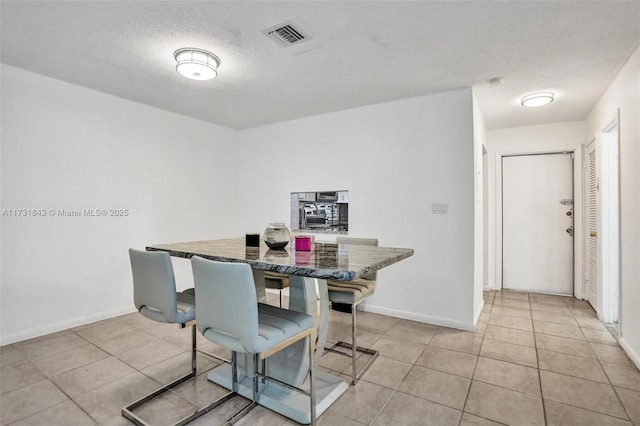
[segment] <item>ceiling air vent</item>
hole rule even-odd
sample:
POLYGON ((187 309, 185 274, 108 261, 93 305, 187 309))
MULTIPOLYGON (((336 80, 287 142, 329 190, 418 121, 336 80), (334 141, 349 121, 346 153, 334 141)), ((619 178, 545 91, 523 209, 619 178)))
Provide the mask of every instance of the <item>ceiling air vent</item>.
POLYGON ((291 22, 286 22, 264 30, 263 33, 280 43, 283 46, 287 47, 308 40, 308 37, 299 28, 295 28, 291 22))

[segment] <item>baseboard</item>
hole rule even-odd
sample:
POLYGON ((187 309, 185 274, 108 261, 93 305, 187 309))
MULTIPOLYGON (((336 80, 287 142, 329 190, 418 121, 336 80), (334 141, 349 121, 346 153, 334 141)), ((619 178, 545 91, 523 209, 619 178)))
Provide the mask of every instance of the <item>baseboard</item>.
POLYGON ((4 345, 14 343, 33 338, 79 326, 106 319, 112 318, 117 316, 135 312, 135 308, 134 309, 133 305, 109 311, 101 312, 86 316, 71 319, 57 323, 44 325, 15 333, 0 336, 0 345, 4 345))
POLYGON ((625 337, 620 337, 619 339, 618 337, 618 342, 622 348, 636 366, 639 370, 640 368, 640 354, 634 350, 631 346, 624 338, 625 337))
POLYGON ((475 331, 475 324, 471 323, 453 320, 446 318, 438 317, 429 315, 419 314, 412 312, 397 310, 378 306, 374 306, 369 303, 359 305, 359 308, 366 312, 376 313, 404 319, 447 327, 471 331, 475 331))
POLYGON ((484 285, 483 287, 483 291, 490 291, 494 290, 491 286, 487 285, 484 285))

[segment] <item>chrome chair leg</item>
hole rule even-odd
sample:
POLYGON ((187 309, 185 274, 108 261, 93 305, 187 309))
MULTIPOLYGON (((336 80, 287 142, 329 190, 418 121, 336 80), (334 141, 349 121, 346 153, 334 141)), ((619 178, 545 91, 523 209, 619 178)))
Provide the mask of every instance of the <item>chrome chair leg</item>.
POLYGON ((237 392, 238 388, 237 383, 237 353, 234 351, 232 351, 232 358, 231 362, 232 374, 232 390, 233 392, 237 392))
POLYGON ((357 308, 355 304, 353 304, 352 307, 352 348, 352 384, 355 385, 356 381, 357 372, 356 370, 357 348, 356 335, 357 337, 356 330, 356 318, 357 308))
POLYGON ((253 362, 254 366, 254 370, 252 388, 252 398, 253 402, 257 402, 258 400, 258 383, 259 385, 258 376, 258 367, 261 363, 259 354, 254 354, 254 358, 253 362))
MULTIPOLYGON (((133 410, 163 393, 172 389, 186 381, 196 376, 196 327, 194 323, 192 326, 192 340, 191 371, 168 384, 140 398, 122 409, 121 414, 131 422, 139 426, 150 426, 147 422, 133 412, 133 410)), ((212 408, 211 404, 196 411, 177 422, 172 426, 181 426, 207 413, 212 408)))
POLYGON ((196 335, 197 335, 196 325, 194 323, 191 327, 192 346, 191 359, 192 371, 196 372, 197 361, 196 363, 197 353, 197 339, 196 335))
POLYGON ((298 387, 266 375, 264 369, 262 373, 256 371, 253 373, 262 378, 263 382, 268 381, 276 383, 288 389, 297 391, 309 397, 310 407, 310 425, 315 426, 316 424, 316 367, 314 362, 316 349, 315 344, 315 337, 313 334, 308 337, 309 341, 308 350, 309 362, 309 391, 307 391, 298 387))
MULTIPOLYGON (((239 388, 238 380, 237 357, 237 352, 233 351, 232 352, 231 368, 232 370, 232 389, 224 398, 229 399, 238 394, 238 386, 239 388)), ((257 389, 254 389, 254 401, 252 401, 225 421, 224 425, 232 425, 240 419, 250 411, 257 405, 255 401, 255 393, 257 389)), ((254 378, 253 376, 254 383, 257 379, 256 374, 257 364, 254 364, 254 378)))
POLYGON ((351 384, 354 385, 358 382, 379 356, 379 352, 373 349, 360 346, 357 346, 356 337, 357 330, 356 323, 356 317, 357 305, 353 304, 352 307, 352 321, 351 325, 352 337, 352 343, 341 341, 339 341, 330 347, 326 348, 326 350, 341 355, 351 357, 352 363, 352 380, 351 384), (371 356, 371 357, 362 368, 358 374, 356 363, 357 352, 360 352, 371 356), (351 353, 349 354, 337 349, 338 348, 342 348, 351 349, 351 353))
POLYGON ((316 384, 315 359, 315 336, 312 334, 309 338, 309 343, 308 347, 309 351, 309 360, 310 390, 309 394, 310 400, 310 417, 311 425, 316 425, 316 384))

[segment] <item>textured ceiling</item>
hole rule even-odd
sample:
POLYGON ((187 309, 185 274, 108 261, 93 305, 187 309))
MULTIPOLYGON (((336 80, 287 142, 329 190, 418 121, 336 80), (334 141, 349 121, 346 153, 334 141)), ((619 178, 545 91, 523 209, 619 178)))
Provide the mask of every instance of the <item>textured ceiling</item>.
POLYGON ((240 129, 376 103, 475 86, 489 129, 583 119, 640 42, 640 2, 557 2, 345 1, 250 2, 194 1, 1 1, 1 62, 93 89, 229 127, 240 129), (197 47, 214 52, 222 61, 217 79, 205 82, 187 80, 176 73, 173 52, 180 47, 197 47), (262 30, 290 19, 310 35, 312 40, 285 49, 263 34, 262 30), (520 107, 517 100, 526 92, 550 89, 558 94, 557 100, 547 107, 533 110, 520 107), (502 86, 489 87, 488 78, 503 77, 502 86))

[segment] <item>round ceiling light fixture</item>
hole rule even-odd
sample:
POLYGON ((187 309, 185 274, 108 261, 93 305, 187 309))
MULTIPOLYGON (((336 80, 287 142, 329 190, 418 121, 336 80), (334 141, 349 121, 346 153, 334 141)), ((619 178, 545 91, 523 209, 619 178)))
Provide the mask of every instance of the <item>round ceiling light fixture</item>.
POLYGON ((540 92, 536 93, 532 93, 521 98, 521 105, 527 107, 537 107, 545 105, 551 103, 554 99, 555 95, 551 92, 540 92))
POLYGON ((176 67, 176 71, 183 76, 190 79, 199 80, 211 80, 217 76, 217 69, 220 64, 220 59, 215 55, 205 50, 194 48, 184 48, 174 51, 174 57, 177 63, 176 67))

